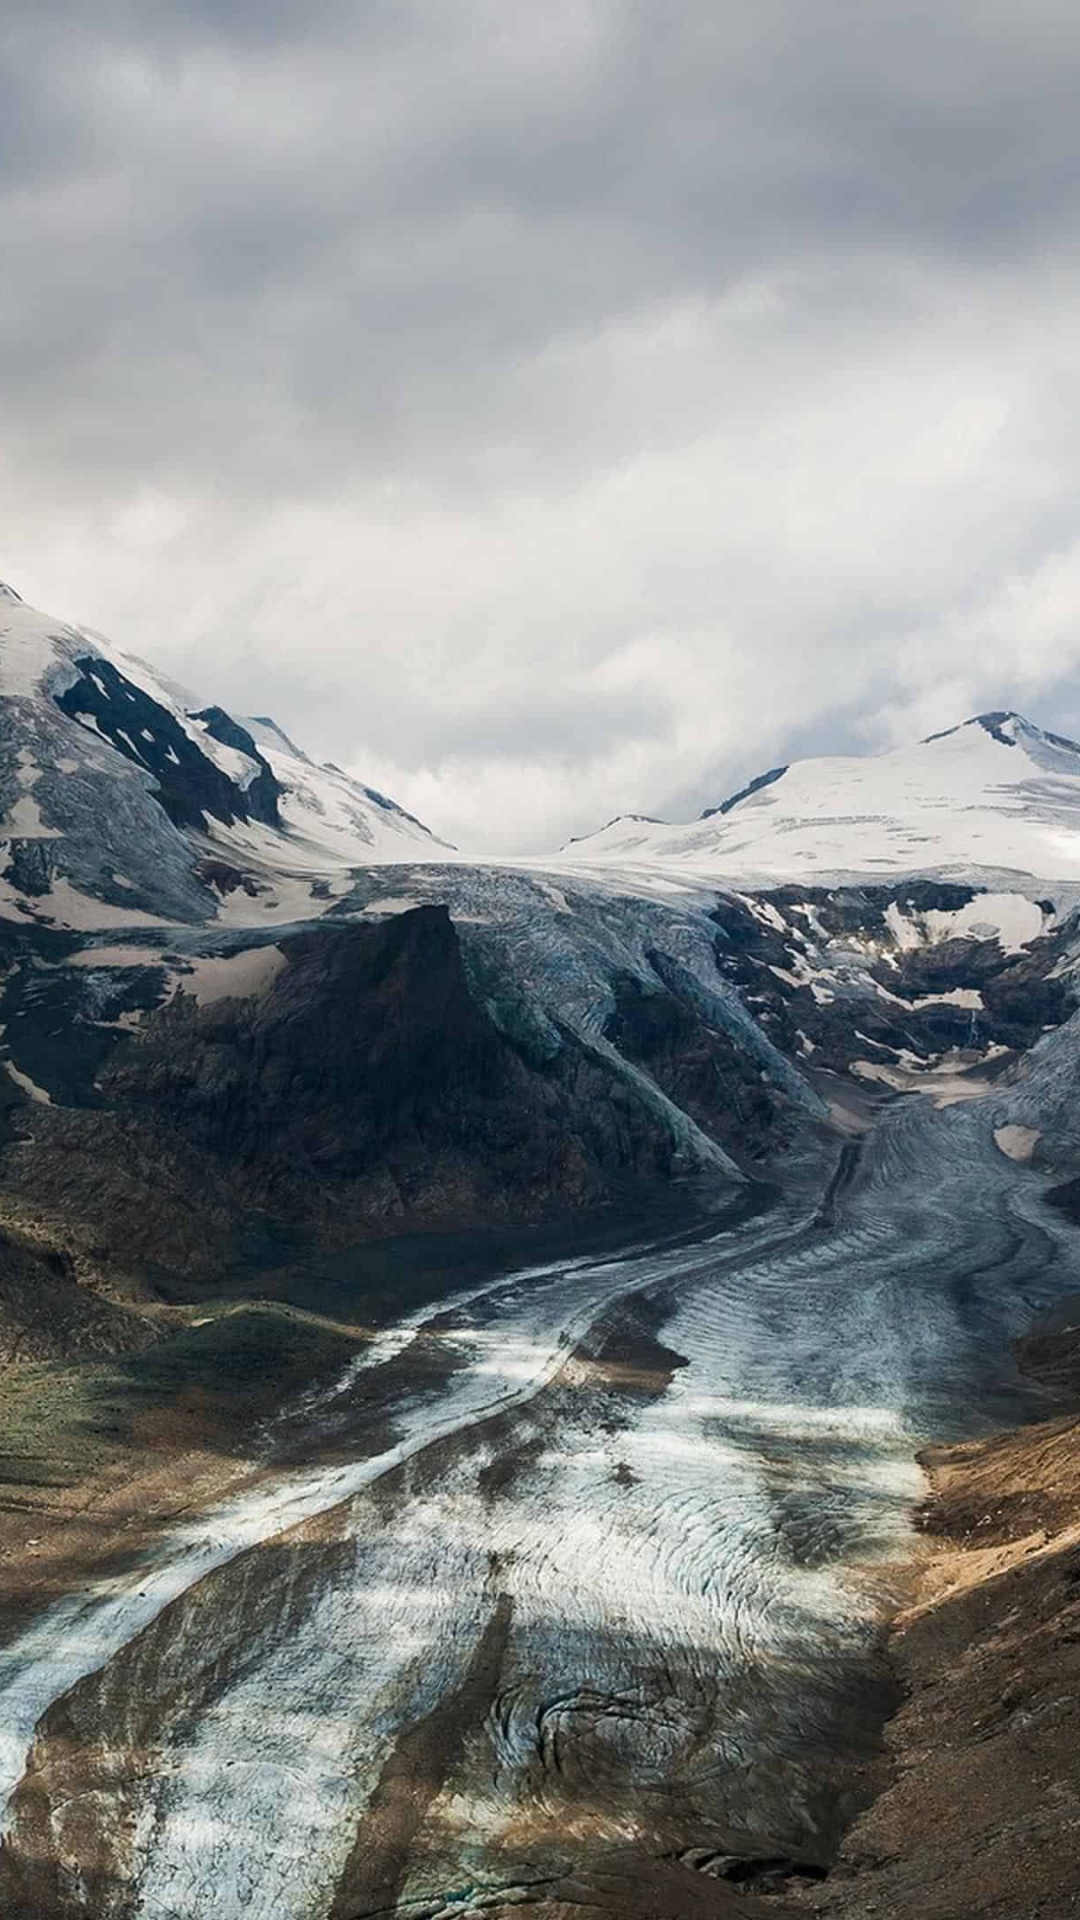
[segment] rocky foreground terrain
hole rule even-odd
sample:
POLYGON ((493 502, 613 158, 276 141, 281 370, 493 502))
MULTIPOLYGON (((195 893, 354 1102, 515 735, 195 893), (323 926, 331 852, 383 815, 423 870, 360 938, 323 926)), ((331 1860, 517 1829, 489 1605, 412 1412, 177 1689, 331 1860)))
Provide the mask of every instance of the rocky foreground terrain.
POLYGON ((1019 1342, 1021 1364, 1064 1408, 1055 1418, 923 1456, 934 1491, 919 1515, 927 1552, 888 1645, 905 1700, 886 1733, 894 1780, 848 1832, 828 1882, 810 1904, 821 1914, 847 1917, 997 1915, 1026 1920, 1080 1912, 1080 1454, 1080 1334, 1072 1329, 1019 1342))
POLYGON ((0 1912, 14 1920, 362 1920, 367 1916, 797 1913, 1010 1917, 1072 1912, 1080 1899, 1072 1622, 1077 1541, 1075 1296, 1080 1296, 1080 748, 1009 714, 989 714, 896 756, 776 769, 685 828, 624 820, 549 858, 497 864, 452 850, 384 795, 307 757, 272 720, 231 716, 6 592, 0 604, 0 1679, 0 1912))

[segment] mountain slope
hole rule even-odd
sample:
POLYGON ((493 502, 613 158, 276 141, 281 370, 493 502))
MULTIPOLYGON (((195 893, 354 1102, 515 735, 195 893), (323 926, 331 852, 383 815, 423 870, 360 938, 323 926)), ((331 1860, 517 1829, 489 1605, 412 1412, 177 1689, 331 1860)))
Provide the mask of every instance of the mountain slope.
POLYGON ((131 926, 161 920, 206 923, 246 902, 246 917, 256 924, 280 906, 281 882, 292 892, 284 911, 318 913, 329 894, 327 877, 357 861, 369 864, 444 852, 446 846, 397 805, 336 768, 317 766, 268 722, 240 722, 218 706, 202 704, 140 661, 85 630, 59 623, 25 605, 11 587, 0 588, 0 849, 0 915, 77 928, 131 926))
POLYGON ((879 756, 811 759, 767 772, 731 799, 685 827, 625 816, 563 850, 559 861, 626 868, 651 866, 715 880, 742 879, 766 883, 844 875, 868 878, 891 873, 932 873, 965 877, 974 869, 1022 874, 1040 880, 1080 884, 1080 746, 1010 713, 991 713, 918 743, 879 756))

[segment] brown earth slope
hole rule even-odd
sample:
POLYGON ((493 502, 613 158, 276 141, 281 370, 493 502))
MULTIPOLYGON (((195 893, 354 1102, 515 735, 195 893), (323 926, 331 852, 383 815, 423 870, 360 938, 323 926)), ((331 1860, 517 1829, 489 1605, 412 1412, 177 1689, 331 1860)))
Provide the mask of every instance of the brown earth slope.
MULTIPOLYGON (((897 1623, 891 1649, 907 1697, 888 1734, 897 1769, 894 1783, 851 1829, 835 1872, 808 1902, 833 1920, 1053 1920, 1080 1914, 1080 1418, 1073 1412, 976 1443, 931 1451, 925 1459, 935 1490, 921 1518, 929 1550, 914 1603, 897 1623)), ((1080 1332, 1070 1331, 1021 1342, 1023 1366, 1074 1408, 1080 1401, 1080 1332)))

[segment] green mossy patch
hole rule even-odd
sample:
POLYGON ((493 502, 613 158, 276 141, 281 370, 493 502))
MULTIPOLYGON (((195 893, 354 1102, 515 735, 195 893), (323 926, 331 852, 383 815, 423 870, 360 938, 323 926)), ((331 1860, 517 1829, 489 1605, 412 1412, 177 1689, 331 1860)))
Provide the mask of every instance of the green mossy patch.
POLYGON ((0 1374, 0 1506, 22 1506, 45 1490, 68 1487, 109 1467, 116 1459, 201 1446, 241 1457, 251 1449, 255 1427, 295 1394, 346 1367, 362 1337, 276 1304, 251 1304, 184 1327, 152 1347, 105 1360, 26 1364, 0 1374))

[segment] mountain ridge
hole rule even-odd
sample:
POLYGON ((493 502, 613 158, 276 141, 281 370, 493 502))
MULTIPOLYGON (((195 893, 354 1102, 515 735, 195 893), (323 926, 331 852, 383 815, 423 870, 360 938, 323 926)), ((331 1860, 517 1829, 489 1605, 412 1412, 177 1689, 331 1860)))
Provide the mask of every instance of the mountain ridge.
POLYGON ((396 802, 336 767, 319 766, 272 721, 247 723, 182 688, 148 664, 83 628, 56 621, 32 608, 9 586, 0 599, 0 838, 8 851, 0 886, 0 911, 75 927, 209 921, 236 914, 236 896, 251 900, 254 921, 285 891, 287 914, 319 913, 313 883, 326 890, 351 861, 372 863, 452 850, 396 802))
MULTIPOLYGON (((288 894, 287 918, 306 900, 309 913, 348 867, 458 858, 491 866, 606 868, 624 882, 635 875, 645 890, 668 877, 707 885, 926 872, 957 878, 982 868, 1080 888, 1080 745, 1010 709, 992 709, 883 754, 811 757, 768 768, 689 823, 669 822, 641 813, 617 815, 595 832, 574 837, 555 853, 489 859, 443 841, 398 801, 329 762, 319 764, 270 716, 246 718, 204 701, 143 660, 91 631, 40 615, 8 584, 0 596, 0 740, 10 771, 0 786, 0 833, 12 848, 16 895, 32 901, 51 895, 50 917, 58 924, 89 924, 93 908, 56 895, 52 877, 118 913, 212 920, 222 915, 220 869, 250 875, 254 890, 233 884, 226 912, 234 922, 244 899, 288 894), (115 781, 120 815, 140 816, 142 836, 155 853, 140 879, 109 871, 72 819, 74 787, 84 774, 96 788, 88 816, 112 812, 102 787, 115 781), (173 827, 198 843, 185 851, 154 816, 157 804, 173 827)), ((268 909, 255 905, 248 916, 257 925, 268 909)))
POLYGON ((577 863, 693 874, 721 883, 745 877, 769 885, 810 876, 937 872, 958 874, 978 868, 1027 874, 1031 880, 1080 884, 1080 745, 1009 710, 983 713, 913 743, 877 755, 819 756, 770 769, 689 823, 650 822, 644 815, 618 816, 605 827, 562 848, 561 856, 577 863))

